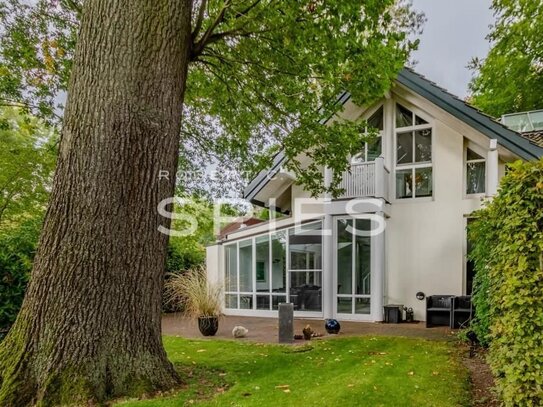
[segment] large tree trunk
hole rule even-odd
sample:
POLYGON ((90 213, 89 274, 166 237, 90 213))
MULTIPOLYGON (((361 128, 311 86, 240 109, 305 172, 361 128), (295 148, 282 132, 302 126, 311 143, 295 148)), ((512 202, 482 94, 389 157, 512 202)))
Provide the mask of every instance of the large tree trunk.
POLYGON ((191 0, 86 0, 71 81, 57 168, 51 197, 29 287, 19 316, 0 349, 0 406, 85 404, 125 395, 131 395, 172 387, 178 383, 178 376, 167 359, 161 341, 161 300, 167 237, 158 232, 159 225, 170 226, 157 212, 157 203, 174 193, 174 177, 159 179, 159 172, 164 169, 173 175, 176 171, 183 98, 189 61, 191 0))

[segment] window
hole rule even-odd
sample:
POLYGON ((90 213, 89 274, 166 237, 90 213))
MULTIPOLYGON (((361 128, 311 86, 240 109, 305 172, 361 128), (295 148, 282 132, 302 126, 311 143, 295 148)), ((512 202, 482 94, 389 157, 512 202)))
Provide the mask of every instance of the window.
POLYGON ((466 195, 475 194, 480 194, 485 193, 485 176, 486 168, 485 159, 480 155, 476 153, 471 149, 467 148, 466 155, 466 195))
POLYGON ((224 246, 224 268, 225 308, 233 309, 278 310, 278 303, 290 301, 295 303, 295 309, 309 311, 321 311, 322 297, 321 293, 322 267, 322 226, 320 222, 301 225, 301 227, 282 230, 229 244, 224 246), (287 283, 291 289, 287 293, 287 283))
POLYGON ((359 154, 355 155, 351 160, 352 164, 359 164, 373 161, 381 155, 382 149, 382 135, 384 127, 384 113, 383 106, 380 106, 375 113, 372 114, 367 121, 368 125, 373 129, 378 131, 376 138, 369 142, 364 143, 362 150, 359 154))
POLYGON ((431 197, 433 193, 432 172, 432 128, 428 122, 410 110, 400 104, 396 104, 396 173, 395 177, 396 181, 396 199, 403 199, 425 197, 431 197))

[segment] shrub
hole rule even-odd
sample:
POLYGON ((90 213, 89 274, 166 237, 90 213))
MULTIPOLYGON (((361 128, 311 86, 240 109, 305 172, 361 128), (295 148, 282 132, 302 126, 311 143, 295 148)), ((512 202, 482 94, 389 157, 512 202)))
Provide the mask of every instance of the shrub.
POLYGON ((7 329, 14 322, 22 302, 30 273, 41 226, 41 218, 27 220, 20 225, 10 229, 4 229, 0 236, 0 331, 7 329))
POLYGON ((475 318, 471 325, 471 329, 475 332, 481 344, 485 347, 489 345, 490 339, 490 312, 489 291, 490 287, 489 264, 491 260, 493 245, 488 243, 496 238, 494 226, 487 218, 487 213, 483 211, 478 211, 476 220, 468 225, 469 238, 472 243, 472 249, 470 253, 470 258, 474 261, 476 272, 474 279, 473 294, 472 302, 476 311, 475 318))
POLYGON ((477 218, 470 227, 470 239, 474 245, 472 256, 476 263, 477 277, 475 297, 477 312, 476 328, 485 340, 490 341, 489 362, 495 376, 498 391, 506 406, 543 406, 543 185, 543 159, 537 162, 525 163, 517 162, 512 165, 509 172, 502 180, 499 193, 486 207, 476 213, 477 218))

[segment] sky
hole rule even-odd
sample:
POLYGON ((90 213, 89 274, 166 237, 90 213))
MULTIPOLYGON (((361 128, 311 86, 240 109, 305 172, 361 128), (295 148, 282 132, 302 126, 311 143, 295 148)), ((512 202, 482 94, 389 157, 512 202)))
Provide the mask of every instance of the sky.
POLYGON ((492 10, 490 10, 491 0, 413 0, 414 9, 424 12, 427 20, 423 27, 424 31, 420 38, 419 48, 412 56, 419 63, 414 67, 418 73, 422 74, 459 97, 463 98, 468 95, 468 84, 472 76, 472 72, 466 68, 472 57, 485 57, 489 49, 489 44, 485 37, 489 32, 489 25, 494 22, 492 10))

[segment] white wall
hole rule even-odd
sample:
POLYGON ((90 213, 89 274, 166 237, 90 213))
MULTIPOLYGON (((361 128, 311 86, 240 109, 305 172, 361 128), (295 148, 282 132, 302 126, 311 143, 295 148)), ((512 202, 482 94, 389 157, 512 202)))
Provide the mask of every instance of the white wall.
MULTIPOLYGON (((465 295, 465 267, 466 217, 482 205, 482 196, 466 197, 465 192, 464 140, 466 135, 438 119, 434 119, 433 156, 434 195, 432 199, 408 200, 395 200, 390 206, 390 217, 387 222, 386 245, 387 268, 386 275, 386 303, 402 304, 415 310, 415 319, 425 320, 426 302, 415 299, 416 292, 421 291, 427 295, 465 295)), ((504 164, 500 163, 500 175, 504 174, 504 164)), ((438 112, 430 112, 438 116, 438 112)))
POLYGON ((224 272, 224 266, 221 261, 221 245, 213 245, 206 248, 206 267, 208 280, 213 283, 217 283, 223 286, 224 272))
POLYGON ((410 200, 393 202, 387 224, 386 244, 387 270, 387 303, 399 303, 415 309, 415 319, 425 320, 425 301, 419 301, 414 296, 419 290, 428 295, 441 294, 462 295, 464 262, 465 216, 480 206, 480 199, 464 199, 464 187, 463 136, 441 122, 437 120, 434 125, 434 154, 433 159, 434 197, 430 200, 410 200))

